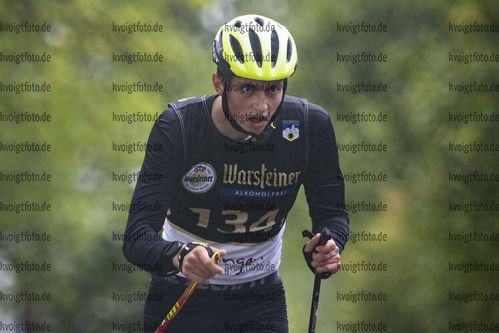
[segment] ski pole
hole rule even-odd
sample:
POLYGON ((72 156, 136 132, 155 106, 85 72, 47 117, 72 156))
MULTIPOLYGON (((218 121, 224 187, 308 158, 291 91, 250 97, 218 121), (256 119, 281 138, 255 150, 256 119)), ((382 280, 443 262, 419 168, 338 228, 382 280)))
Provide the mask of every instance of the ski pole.
MULTIPOLYGON (((176 316, 182 307, 188 299, 192 294, 197 286, 197 282, 192 282, 186 289, 182 295, 164 319, 160 325, 156 330, 155 333, 163 333, 170 324, 175 316, 176 316)), ((220 260, 220 255, 217 251, 211 256, 211 260, 215 263, 218 264, 220 260)))
MULTIPOLYGON (((318 273, 315 276, 313 291, 311 309, 308 333, 314 333, 315 331, 319 299, 321 282, 321 278, 318 273)), ((307 237, 311 239, 315 236, 313 233, 307 229, 302 231, 303 237, 307 237)), ((327 241, 326 235, 321 234, 319 245, 326 245, 327 241)))

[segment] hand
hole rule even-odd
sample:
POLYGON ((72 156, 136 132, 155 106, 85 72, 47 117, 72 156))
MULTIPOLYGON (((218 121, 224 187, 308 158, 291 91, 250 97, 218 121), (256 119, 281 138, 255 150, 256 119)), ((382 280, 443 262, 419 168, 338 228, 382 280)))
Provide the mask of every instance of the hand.
POLYGON ((316 271, 316 273, 322 273, 329 272, 333 274, 336 273, 341 265, 340 258, 339 249, 335 244, 334 240, 330 239, 325 245, 318 245, 320 242, 320 233, 317 233, 312 239, 308 241, 306 245, 304 251, 306 252, 310 252, 315 250, 317 252, 312 254, 312 259, 311 265, 316 271))
MULTIPOLYGON (((223 269, 212 261, 208 254, 208 252, 203 246, 197 246, 192 251, 187 254, 183 260, 182 271, 186 278, 192 281, 202 284, 210 284, 210 279, 217 275, 226 275, 223 269)), ((221 258, 226 255, 226 251, 209 246, 215 252, 219 252, 221 258)), ((185 243, 181 250, 174 256, 173 261, 174 266, 178 268, 178 255, 185 246, 185 243)))

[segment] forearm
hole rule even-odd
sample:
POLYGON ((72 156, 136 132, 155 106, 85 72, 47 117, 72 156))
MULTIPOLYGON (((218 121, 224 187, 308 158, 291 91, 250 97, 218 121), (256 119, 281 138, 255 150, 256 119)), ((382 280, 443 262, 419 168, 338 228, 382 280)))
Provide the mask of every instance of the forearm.
POLYGON ((324 227, 329 230, 334 241, 339 248, 341 253, 345 247, 349 233, 349 217, 345 210, 343 188, 340 184, 333 186, 323 186, 319 185, 306 187, 307 199, 309 205, 310 215, 312 219, 312 230, 313 234, 320 233, 324 227))
POLYGON ((173 257, 178 251, 179 242, 168 242, 160 237, 157 231, 146 226, 135 226, 133 222, 126 228, 123 246, 123 253, 126 259, 133 264, 150 273, 161 276, 166 276, 178 272, 178 270, 173 263, 173 257))
POLYGON ((126 228, 124 233, 123 252, 126 259, 149 273, 164 276, 178 272, 172 261, 178 247, 178 243, 164 240, 159 234, 162 229, 168 209, 173 197, 178 183, 179 155, 178 148, 181 144, 175 144, 175 139, 178 135, 178 128, 175 124, 175 116, 168 117, 165 111, 154 125, 148 140, 148 147, 141 170, 132 199, 126 228))
POLYGON ((171 187, 166 183, 157 183, 147 184, 142 181, 137 183, 136 189, 133 196, 127 224, 124 235, 123 250, 123 254, 127 260, 148 272, 159 275, 164 276, 176 271, 172 261, 174 253, 178 246, 178 243, 164 240, 159 234, 162 228, 168 207, 169 199, 173 194, 172 190, 167 189, 171 187), (162 193, 161 199, 156 197, 155 193, 162 193))

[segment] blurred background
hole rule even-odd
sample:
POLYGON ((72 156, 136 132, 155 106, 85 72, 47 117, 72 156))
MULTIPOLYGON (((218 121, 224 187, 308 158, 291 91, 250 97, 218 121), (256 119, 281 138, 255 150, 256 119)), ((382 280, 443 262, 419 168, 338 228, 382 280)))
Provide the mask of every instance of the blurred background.
MULTIPOLYGON (((499 85, 499 59, 485 62, 483 57, 466 58, 468 54, 499 55, 499 32, 483 32, 483 26, 499 25, 498 1, 327 1, 269 0, 262 2, 184 0, 99 2, 81 1, 0 1, 0 187, 0 319, 2 330, 38 332, 50 325, 51 332, 139 332, 144 302, 124 299, 129 294, 147 291, 150 275, 128 265, 121 253, 121 240, 127 217, 126 206, 130 201, 135 184, 132 178, 139 170, 145 153, 117 151, 117 145, 146 142, 155 117, 173 101, 194 95, 213 94, 211 44, 218 27, 238 15, 256 13, 268 16, 285 25, 296 39, 300 67, 289 81, 288 93, 321 105, 330 113, 336 131, 341 165, 346 181, 346 200, 350 215, 351 238, 342 256, 343 270, 322 283, 316 332, 430 332, 482 330, 499 331, 498 183, 499 91, 463 92, 471 81, 473 87, 499 85), (113 84, 139 82, 162 85, 161 92, 113 92, 113 84), (113 56, 139 52, 162 56, 162 61, 128 64, 113 56), (8 92, 9 86, 26 82, 51 85, 51 92, 8 92), (138 22, 162 27, 162 32, 119 32, 119 26, 138 22), (14 152, 9 148, 24 142, 52 145, 49 152, 14 152), (344 91, 360 82, 387 84, 383 93, 344 91), (50 32, 14 32, 9 28, 24 23, 50 26, 50 32), (13 62, 14 56, 25 53, 50 56, 50 62, 13 62), (385 61, 355 62, 352 56, 362 52, 386 56, 385 61), (387 145, 381 152, 352 151, 358 142, 387 145), (50 121, 16 121, 16 117, 25 113, 50 116, 50 121), (362 23, 386 27, 384 32, 353 32, 362 23), (355 176, 362 172, 385 176, 381 181, 355 181, 355 176), (50 203, 50 211, 14 211, 25 201, 45 209, 50 203), (384 115, 384 121, 367 121, 356 114, 384 115), (126 121, 127 116, 140 113, 144 118, 126 121), (366 294, 381 295, 381 300, 364 299, 366 294)), ((301 231, 311 223, 302 191, 287 221, 280 272, 286 288, 291 333, 307 331, 314 278, 303 260, 301 231)))

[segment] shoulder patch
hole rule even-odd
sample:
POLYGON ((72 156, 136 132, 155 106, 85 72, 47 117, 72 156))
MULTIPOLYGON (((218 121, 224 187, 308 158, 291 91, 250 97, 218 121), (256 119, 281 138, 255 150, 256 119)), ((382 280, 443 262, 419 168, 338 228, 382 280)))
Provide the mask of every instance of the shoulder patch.
POLYGON ((282 123, 282 134, 283 138, 289 141, 293 141, 299 138, 299 121, 295 120, 283 120, 282 123))

